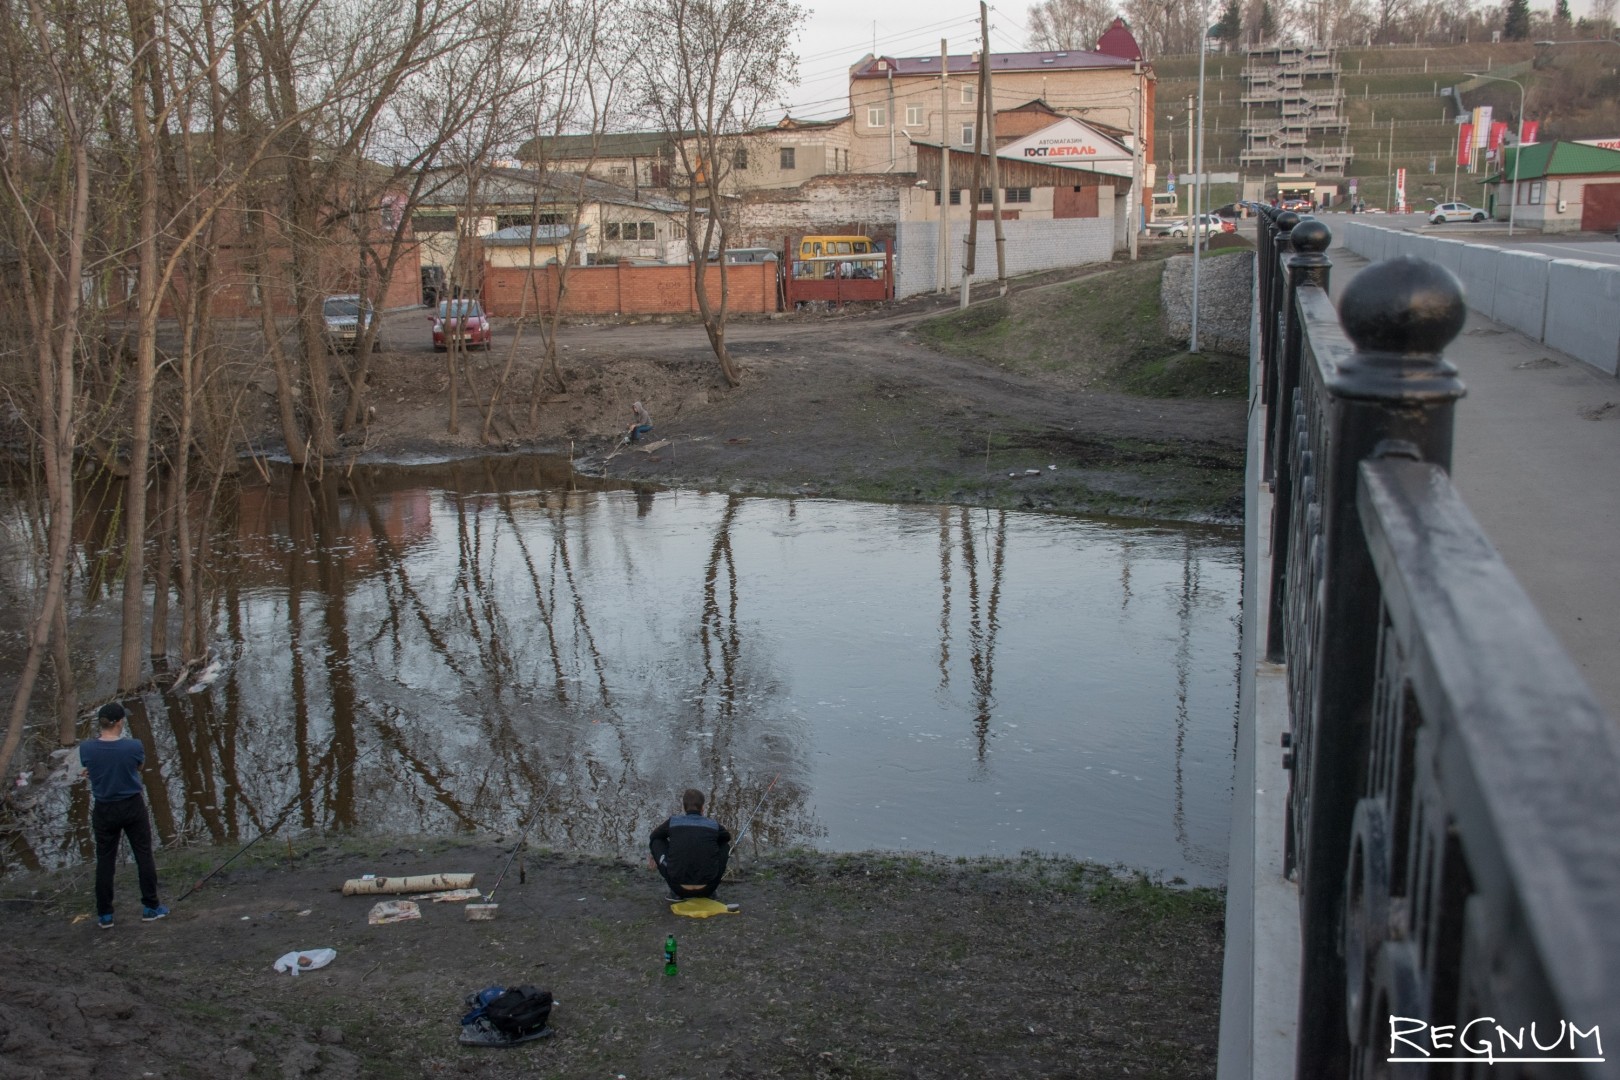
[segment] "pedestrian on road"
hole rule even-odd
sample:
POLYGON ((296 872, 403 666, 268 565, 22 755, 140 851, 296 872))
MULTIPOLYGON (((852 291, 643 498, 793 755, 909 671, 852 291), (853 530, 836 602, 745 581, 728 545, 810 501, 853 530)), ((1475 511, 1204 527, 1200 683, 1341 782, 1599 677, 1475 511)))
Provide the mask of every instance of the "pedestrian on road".
POLYGON ((83 772, 90 780, 94 802, 91 818, 96 848, 95 899, 99 928, 113 928, 113 893, 114 875, 121 837, 127 837, 137 865, 143 921, 154 921, 168 916, 168 908, 160 903, 149 816, 143 796, 141 769, 144 762, 144 746, 137 740, 127 737, 127 713, 123 706, 113 701, 98 710, 99 736, 82 741, 79 752, 83 772))
POLYGON ((703 814, 705 797, 703 792, 688 788, 682 795, 683 814, 666 819, 651 833, 649 862, 663 877, 670 891, 667 899, 673 902, 699 897, 712 897, 724 875, 727 866, 731 836, 725 828, 703 814))

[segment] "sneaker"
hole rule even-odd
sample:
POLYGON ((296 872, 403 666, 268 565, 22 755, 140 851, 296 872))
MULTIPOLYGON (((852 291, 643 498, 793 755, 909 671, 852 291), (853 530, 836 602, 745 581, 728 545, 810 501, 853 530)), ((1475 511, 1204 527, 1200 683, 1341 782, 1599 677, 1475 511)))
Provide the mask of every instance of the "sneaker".
POLYGON ((686 898, 671 893, 665 896, 665 902, 676 903, 681 902, 686 898))
MULTIPOLYGON (((144 907, 142 913, 142 920, 147 922, 159 920, 165 918, 169 913, 169 909, 165 906, 160 905, 156 907, 144 907)), ((108 918, 110 924, 110 915, 108 918)))
POLYGON ((114 924, 114 917, 111 913, 98 916, 98 928, 105 930, 113 929, 114 924))

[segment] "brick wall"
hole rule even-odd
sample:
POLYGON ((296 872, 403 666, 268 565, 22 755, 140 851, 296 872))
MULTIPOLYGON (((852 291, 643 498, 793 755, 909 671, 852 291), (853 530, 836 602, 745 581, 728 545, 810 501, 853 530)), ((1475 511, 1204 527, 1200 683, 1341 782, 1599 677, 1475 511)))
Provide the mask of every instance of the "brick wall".
MULTIPOLYGON (((612 266, 572 267, 567 278, 567 291, 562 307, 564 315, 686 314, 698 311, 691 265, 636 266, 622 263, 612 266)), ((550 313, 555 308, 558 289, 557 267, 511 268, 485 265, 483 299, 491 315, 509 317, 550 313)), ((779 309, 775 262, 728 266, 730 311, 768 313, 779 309)), ((712 263, 705 271, 705 289, 712 303, 718 305, 720 296, 720 269, 712 263)))
POLYGON ((781 252, 784 239, 810 235, 864 235, 887 242, 893 238, 895 225, 899 217, 900 191, 915 184, 915 175, 842 173, 815 177, 794 188, 749 191, 743 194, 736 218, 736 231, 731 240, 731 247, 767 247, 781 252))
MULTIPOLYGON (((1114 246, 1114 221, 1109 218, 1080 218, 1056 220, 1004 221, 1008 276, 1014 276, 1043 270, 1111 261, 1114 246)), ((938 286, 937 252, 940 232, 937 222, 902 222, 899 227, 896 263, 895 297, 903 298, 935 290, 938 286)), ((984 224, 977 233, 975 280, 994 279, 996 272, 996 258, 993 226, 984 224)), ((950 223, 950 279, 953 289, 958 281, 968 227, 967 221, 950 223)))

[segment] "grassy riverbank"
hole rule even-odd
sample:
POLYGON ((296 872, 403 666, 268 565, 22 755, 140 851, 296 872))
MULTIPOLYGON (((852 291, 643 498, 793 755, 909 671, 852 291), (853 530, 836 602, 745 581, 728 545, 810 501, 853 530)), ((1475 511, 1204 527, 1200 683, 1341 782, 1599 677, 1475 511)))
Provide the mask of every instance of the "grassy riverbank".
MULTIPOLYGON (((1222 906, 1220 892, 1163 887, 1072 861, 1037 857, 959 860, 888 854, 824 855, 798 852, 740 861, 721 898, 741 904, 741 914, 694 921, 671 915, 650 871, 623 862, 544 853, 526 855, 501 886, 495 922, 467 922, 457 906, 424 904, 420 921, 367 926, 371 898, 342 898, 342 880, 365 873, 472 871, 489 888, 509 849, 491 839, 414 842, 384 849, 358 845, 261 845, 155 924, 138 922, 132 869, 120 872, 118 926, 106 933, 94 928, 87 867, 6 881, 8 943, 0 947, 0 1072, 9 1077, 101 1076, 108 1060, 135 1076, 556 1077, 1212 1077, 1218 1019, 1222 906), (456 1045, 463 995, 486 984, 532 982, 557 994, 553 1038, 506 1051, 456 1045), (318 946, 338 950, 332 966, 297 978, 275 974, 270 965, 283 952, 318 946), (669 933, 679 938, 680 974, 662 975, 662 942, 669 933)), ((163 857, 164 894, 172 898, 227 853, 186 849, 163 857)))

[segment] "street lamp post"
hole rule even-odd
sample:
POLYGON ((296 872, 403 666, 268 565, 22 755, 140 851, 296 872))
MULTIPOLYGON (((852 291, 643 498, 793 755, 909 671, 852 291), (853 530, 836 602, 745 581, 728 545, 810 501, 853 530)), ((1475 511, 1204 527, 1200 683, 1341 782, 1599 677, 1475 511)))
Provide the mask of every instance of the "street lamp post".
POLYGON ((1514 230, 1518 188, 1518 179, 1523 148, 1523 133, 1525 102, 1525 89, 1523 84, 1513 79, 1486 74, 1466 73, 1469 77, 1490 81, 1500 81, 1512 84, 1518 88, 1520 97, 1509 219, 1509 236, 1513 236, 1514 230))

